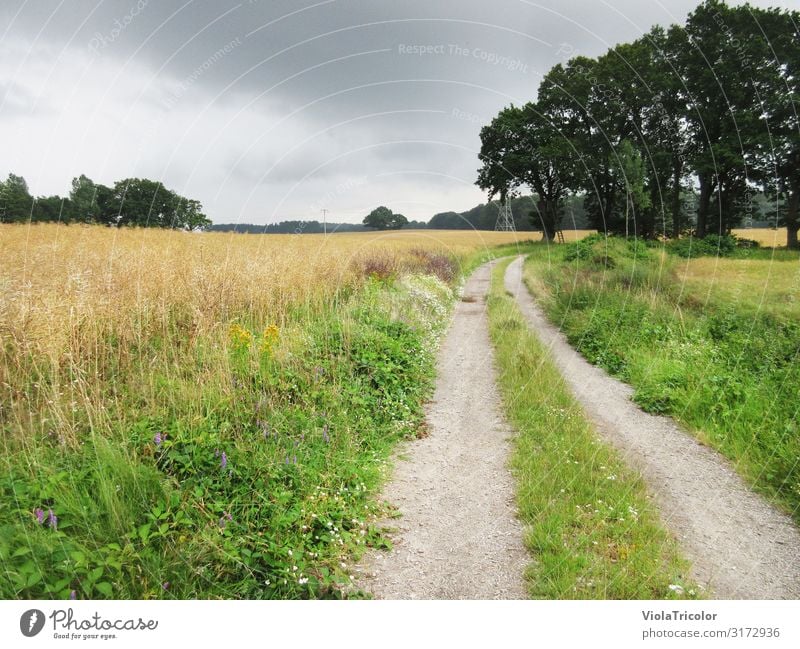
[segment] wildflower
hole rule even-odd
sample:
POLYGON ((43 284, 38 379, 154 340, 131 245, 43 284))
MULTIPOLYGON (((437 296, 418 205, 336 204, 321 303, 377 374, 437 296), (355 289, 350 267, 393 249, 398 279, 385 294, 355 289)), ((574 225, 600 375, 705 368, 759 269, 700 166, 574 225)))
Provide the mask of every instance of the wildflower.
POLYGON ((322 433, 323 439, 325 443, 329 443, 328 426, 326 423, 323 427, 322 433))
POLYGON ((154 436, 154 442, 157 447, 160 447, 162 443, 163 439, 161 433, 156 433, 154 436))
POLYGON ((170 582, 168 581, 166 581, 162 583, 162 589, 166 591, 167 590, 168 590, 170 586, 170 582))
POLYGON ((297 456, 296 453, 293 457, 293 464, 297 464, 297 456))
POLYGON ((307 577, 302 577, 298 579, 298 584, 303 585, 307 584, 309 580, 307 577))
POLYGON ((252 340, 252 336, 251 332, 237 324, 232 324, 229 329, 229 337, 234 346, 240 349, 248 347, 252 340))
POLYGON ((682 594, 684 591, 683 587, 679 585, 675 584, 670 584, 668 587, 669 589, 677 594, 682 594))
POLYGON ((225 529, 226 525, 230 522, 232 522, 232 515, 226 511, 224 511, 222 516, 219 520, 219 524, 222 529, 225 529))
POLYGON ((55 514, 52 509, 48 509, 48 523, 51 528, 57 530, 58 518, 55 514))
POLYGON ((279 329, 276 324, 271 324, 263 331, 262 338, 260 345, 260 349, 261 353, 270 354, 272 351, 279 337, 279 329))
POLYGON ((70 600, 75 600, 76 598, 76 592, 75 590, 71 590, 69 597, 70 600))
POLYGON ((40 508, 38 508, 34 510, 34 514, 39 524, 43 524, 44 520, 44 511, 40 508))
POLYGON ((224 450, 221 454, 220 458, 221 468, 224 470, 227 466, 227 456, 224 450))

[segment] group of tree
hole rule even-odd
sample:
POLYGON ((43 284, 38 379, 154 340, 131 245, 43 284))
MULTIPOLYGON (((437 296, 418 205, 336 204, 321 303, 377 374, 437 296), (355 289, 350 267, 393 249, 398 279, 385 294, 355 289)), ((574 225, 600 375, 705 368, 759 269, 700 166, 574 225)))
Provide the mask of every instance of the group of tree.
POLYGON ((504 108, 483 130, 477 185, 502 201, 527 188, 537 195, 532 217, 548 238, 552 238, 563 212, 565 196, 581 195, 590 225, 602 231, 647 237, 676 236, 693 230, 695 235, 726 234, 752 212, 754 195, 762 191, 772 200, 774 214, 788 228, 788 247, 798 247, 800 179, 800 11, 758 8, 746 4, 732 7, 719 0, 706 0, 690 14, 684 26, 656 27, 635 42, 617 45, 598 58, 579 56, 553 67, 542 79, 535 102, 504 108), (696 193, 698 199, 687 205, 685 194, 696 193))
POLYGON ((404 215, 392 212, 392 210, 384 206, 380 206, 371 211, 363 220, 363 225, 369 228, 378 230, 399 229, 410 223, 404 215))
POLYGON ((116 226, 160 227, 191 230, 207 228, 210 223, 199 201, 186 198, 166 188, 159 182, 147 179, 131 178, 118 181, 111 187, 96 183, 84 175, 73 179, 69 196, 32 197, 24 178, 10 173, 6 181, 0 181, 0 223, 29 222, 95 223, 116 226))
MULTIPOLYGON (((492 201, 488 203, 478 205, 464 212, 447 211, 435 214, 428 223, 428 227, 432 229, 485 230, 494 230, 499 214, 499 205, 497 201, 492 201)), ((535 209, 537 200, 535 195, 524 195, 508 197, 516 231, 531 231, 542 230, 538 222, 530 217, 531 213, 535 209)), ((582 198, 578 196, 566 196, 562 208, 561 221, 556 225, 560 229, 588 229, 588 224, 585 217, 582 198)))

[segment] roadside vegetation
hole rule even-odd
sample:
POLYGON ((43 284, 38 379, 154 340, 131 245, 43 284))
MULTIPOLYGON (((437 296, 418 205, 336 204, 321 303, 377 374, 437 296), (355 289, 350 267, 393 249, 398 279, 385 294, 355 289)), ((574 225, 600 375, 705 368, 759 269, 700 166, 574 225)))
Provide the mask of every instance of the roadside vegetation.
POLYGON ((428 235, 253 236, 104 228, 97 226, 2 226, 0 292, 0 596, 7 598, 274 598, 339 597, 349 583, 352 563, 365 548, 388 543, 370 524, 377 507, 374 497, 395 441, 416 435, 433 378, 433 352, 464 268, 471 269, 489 246, 515 239, 506 233, 455 233, 428 235))
POLYGON ((797 361, 800 350, 800 268, 796 251, 757 249, 727 237, 645 245, 641 242, 597 235, 566 246, 540 246, 527 260, 524 279, 553 322, 562 328, 572 345, 589 360, 635 387, 635 401, 648 412, 670 415, 688 427, 699 440, 726 455, 748 482, 800 521, 800 435, 796 394, 800 371, 797 361))
POLYGON ((693 597, 701 595, 687 576, 688 566, 679 556, 675 542, 661 526, 654 506, 649 502, 642 480, 624 464, 612 448, 601 442, 537 337, 530 331, 514 300, 503 290, 503 276, 509 261, 503 261, 494 269, 489 305, 490 331, 496 352, 500 386, 509 420, 518 432, 511 464, 517 481, 518 513, 525 527, 525 543, 534 558, 525 576, 532 597, 552 599, 655 599, 693 597))

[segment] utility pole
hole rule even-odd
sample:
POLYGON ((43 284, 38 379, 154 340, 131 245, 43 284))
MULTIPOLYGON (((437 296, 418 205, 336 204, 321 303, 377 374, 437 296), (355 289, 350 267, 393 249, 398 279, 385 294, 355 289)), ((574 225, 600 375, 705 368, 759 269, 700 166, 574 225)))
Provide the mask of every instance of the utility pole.
POLYGON ((325 237, 327 235, 326 218, 327 212, 330 211, 326 209, 322 209, 321 211, 323 215, 323 221, 324 233, 325 237))

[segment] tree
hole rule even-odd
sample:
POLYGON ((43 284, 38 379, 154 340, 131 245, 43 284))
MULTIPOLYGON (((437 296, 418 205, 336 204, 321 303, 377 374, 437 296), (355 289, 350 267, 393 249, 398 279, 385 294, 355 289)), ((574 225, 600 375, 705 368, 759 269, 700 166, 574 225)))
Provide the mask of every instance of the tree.
POLYGON ((71 205, 72 219, 79 222, 85 222, 110 223, 115 221, 115 215, 111 214, 109 202, 112 196, 112 190, 104 185, 94 182, 83 174, 72 180, 69 198, 71 205))
POLYGON ((409 223, 408 219, 404 215, 395 213, 392 216, 391 225, 391 229, 400 229, 409 223))
POLYGON ((666 222, 664 234, 677 238, 681 235, 685 228, 682 196, 686 188, 688 137, 684 119, 685 107, 682 97, 683 84, 673 65, 674 53, 670 49, 670 40, 662 27, 654 27, 646 38, 651 47, 653 59, 648 80, 653 100, 645 115, 644 129, 646 146, 652 170, 652 179, 649 184, 652 206, 662 206, 661 212, 668 216, 669 230, 666 222))
POLYGON ((34 200, 30 193, 26 182, 24 178, 10 173, 5 181, 0 182, 0 222, 25 222, 31 219, 34 200))
POLYGON ((175 222, 172 226, 189 230, 206 229, 211 225, 211 222, 202 211, 202 206, 200 201, 184 198, 176 195, 176 200, 177 204, 175 212, 175 222))
POLYGON ((629 236, 629 223, 633 221, 635 232, 637 221, 636 216, 651 208, 651 201, 649 192, 645 189, 645 171, 641 154, 632 144, 630 140, 626 139, 620 144, 618 157, 624 182, 626 199, 625 218, 625 236, 629 236))
POLYGON ((377 230, 396 229, 402 228, 408 222, 405 216, 399 214, 395 214, 388 208, 384 206, 380 206, 371 211, 363 220, 363 224, 367 227, 373 228, 377 230))
POLYGON ((199 201, 186 198, 164 187, 162 183, 146 179, 130 178, 116 182, 111 193, 105 215, 110 222, 120 226, 133 225, 144 227, 161 227, 192 230, 208 227, 210 221, 202 211, 202 206, 199 201))
POLYGON ((45 222, 58 222, 69 223, 72 211, 72 207, 69 199, 55 195, 47 197, 39 197, 35 199, 31 220, 45 222))
POLYGON ((672 27, 668 35, 673 62, 682 82, 681 96, 686 108, 684 117, 690 137, 688 153, 689 164, 697 177, 699 188, 696 235, 703 238, 709 232, 726 235, 737 222, 738 206, 751 179, 752 169, 748 169, 746 152, 759 129, 760 113, 752 74, 756 70, 743 45, 752 37, 756 24, 751 19, 752 6, 730 7, 719 0, 705 0, 689 17, 684 27, 672 27), (715 213, 717 218, 713 224, 710 220, 715 213))
POLYGON ((752 147, 751 159, 764 190, 783 206, 780 222, 787 227, 787 248, 798 249, 798 232, 800 225, 800 121, 797 108, 800 103, 800 12, 771 9, 758 11, 754 16, 759 28, 746 43, 747 56, 755 63, 752 75, 761 102, 759 108, 765 123, 752 147))
POLYGON ((145 179, 129 178, 115 182, 109 206, 113 221, 117 226, 134 225, 148 227, 171 227, 175 210, 174 195, 163 187, 160 182, 145 179))
POLYGON ((570 145, 551 115, 544 114, 538 104, 529 103, 522 107, 510 106, 502 110, 492 122, 481 130, 481 149, 479 155, 482 166, 478 171, 477 185, 488 192, 490 202, 495 195, 499 195, 501 202, 508 201, 525 185, 536 193, 535 210, 531 213, 534 224, 540 225, 545 239, 553 240, 561 218, 561 201, 572 181, 572 154, 570 145))

